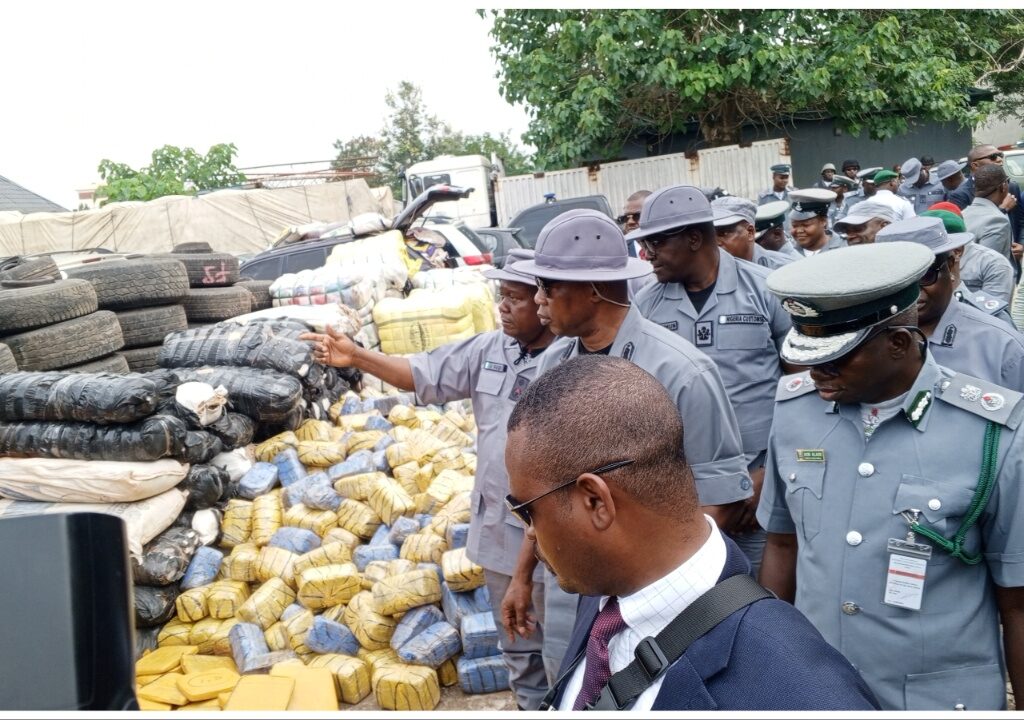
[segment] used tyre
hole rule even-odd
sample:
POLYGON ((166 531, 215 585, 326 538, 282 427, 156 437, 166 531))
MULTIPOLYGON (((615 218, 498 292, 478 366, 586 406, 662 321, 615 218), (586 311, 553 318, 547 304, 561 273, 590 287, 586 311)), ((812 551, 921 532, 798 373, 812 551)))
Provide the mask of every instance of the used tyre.
POLYGON ((155 345, 147 347, 127 349, 121 353, 125 358, 131 372, 143 373, 160 369, 157 361, 162 345, 155 345))
POLYGON ((100 308, 117 310, 158 305, 179 303, 188 293, 188 275, 183 264, 175 259, 147 257, 127 260, 106 260, 68 269, 68 276, 90 281, 94 285, 100 308))
POLYGON ((0 374, 5 373, 17 372, 18 368, 15 359, 10 349, 5 344, 0 344, 0 374))
POLYGON ((177 304, 119 312, 117 316, 124 338, 125 348, 133 348, 161 344, 165 336, 169 333, 187 329, 187 319, 184 306, 177 304))
POLYGON ((266 309, 272 307, 272 300, 269 289, 274 281, 256 280, 243 280, 235 284, 236 286, 245 288, 253 296, 252 311, 256 311, 266 309))
POLYGON ((252 296, 244 287, 232 287, 192 289, 183 303, 190 323, 205 322, 216 322, 251 312, 252 296))
POLYGON ((175 245, 170 252, 173 254, 206 253, 212 253, 213 250, 209 243, 203 242, 186 242, 175 245))
POLYGON ((108 311, 99 311, 88 315, 4 338, 3 342, 10 348, 21 371, 53 370, 81 364, 107 355, 123 348, 123 337, 115 314, 108 311))
POLYGON ((220 287, 234 285, 239 279, 239 260, 234 256, 226 253, 201 252, 197 253, 176 253, 168 255, 152 256, 157 257, 177 260, 183 263, 187 270, 190 287, 195 288, 220 287))
POLYGON ((98 310, 97 295, 92 285, 86 280, 68 279, 31 287, 10 288, 0 281, 0 334, 9 334, 69 320, 87 315, 98 310))
POLYGON ((125 374, 130 372, 129 366, 127 361, 123 354, 119 353, 112 354, 93 361, 61 369, 66 372, 83 373, 102 373, 125 374))
POLYGON ((60 280, 60 272, 55 262, 50 255, 35 259, 23 260, 0 274, 0 280, 11 280, 15 281, 28 280, 60 280))

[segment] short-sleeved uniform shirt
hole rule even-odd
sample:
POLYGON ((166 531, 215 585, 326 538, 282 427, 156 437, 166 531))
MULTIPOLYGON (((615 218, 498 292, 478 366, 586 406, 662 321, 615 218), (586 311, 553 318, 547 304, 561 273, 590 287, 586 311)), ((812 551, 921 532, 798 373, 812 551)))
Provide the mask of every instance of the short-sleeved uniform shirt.
POLYGON ((970 290, 981 292, 1009 304, 1012 298, 1014 283, 1013 267, 1005 256, 990 248, 972 242, 964 246, 964 251, 959 261, 961 282, 970 290))
POLYGON ((808 373, 781 378, 765 477, 757 518, 769 533, 795 533, 798 544, 796 605, 826 638, 856 666, 885 710, 953 710, 959 704, 974 711, 1005 708, 1004 668, 994 586, 1017 587, 1024 584, 1024 485, 1024 438, 1018 428, 1024 406, 1018 393, 941 367, 928 357, 897 414, 876 426, 867 440, 859 404, 840 405, 820 399, 808 373), (969 566, 917 533, 916 542, 933 546, 926 568, 919 611, 883 602, 890 576, 899 583, 904 576, 890 574, 889 539, 906 539, 910 524, 903 514, 918 511, 921 522, 948 539, 954 535, 970 505, 979 480, 987 422, 994 422, 999 440, 994 490, 977 524, 966 535, 964 551, 983 554, 982 562, 969 566))
POLYGON ((713 291, 700 311, 696 310, 683 285, 679 283, 658 284, 647 288, 636 298, 637 309, 648 319, 670 330, 694 345, 714 361, 725 385, 739 424, 745 454, 754 455, 766 450, 774 405, 775 390, 781 371, 778 349, 791 326, 790 316, 782 308, 777 298, 767 290, 765 279, 770 273, 766 268, 734 258, 720 249, 718 276, 713 291))
POLYGON ((777 269, 794 261, 800 257, 798 254, 791 255, 776 251, 768 250, 755 243, 754 247, 753 262, 758 265, 765 267, 771 270, 777 269))
POLYGON ((956 371, 971 375, 1019 392, 1024 392, 1024 337, 1001 320, 994 317, 954 298, 940 319, 929 341, 929 349, 937 363, 956 371))
POLYGON ((936 203, 944 201, 946 193, 945 189, 940 181, 930 178, 928 182, 919 187, 910 183, 901 183, 896 194, 906 199, 913 205, 915 213, 920 214, 936 203))
POLYGON ((982 291, 970 291, 962 281, 954 292, 954 296, 959 302, 964 303, 986 314, 1003 322, 1010 328, 1016 328, 1012 318, 1008 304, 1000 299, 989 295, 982 291))

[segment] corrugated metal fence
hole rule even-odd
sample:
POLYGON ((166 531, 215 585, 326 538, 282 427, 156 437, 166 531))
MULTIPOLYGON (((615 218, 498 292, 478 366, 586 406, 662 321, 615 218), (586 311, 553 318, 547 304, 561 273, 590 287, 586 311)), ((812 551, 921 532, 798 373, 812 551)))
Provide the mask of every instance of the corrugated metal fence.
POLYGON ((790 162, 786 140, 779 139, 753 143, 750 147, 728 146, 698 151, 695 157, 688 158, 682 153, 608 163, 596 168, 577 168, 534 175, 499 178, 495 194, 499 224, 505 226, 519 211, 544 201, 545 193, 553 193, 560 199, 600 194, 607 197, 614 213, 620 211, 629 195, 640 189, 654 190, 668 185, 689 184, 704 187, 721 187, 733 194, 756 200, 757 193, 770 185, 770 165, 790 162))

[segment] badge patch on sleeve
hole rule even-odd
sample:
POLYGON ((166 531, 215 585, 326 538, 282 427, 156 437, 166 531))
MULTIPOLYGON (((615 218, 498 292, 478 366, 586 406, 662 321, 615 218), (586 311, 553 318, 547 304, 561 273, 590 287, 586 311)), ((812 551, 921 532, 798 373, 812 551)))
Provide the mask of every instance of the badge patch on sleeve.
POLYGON ((530 385, 530 379, 522 375, 517 377, 507 399, 514 401, 518 401, 518 400, 530 385))
POLYGON ((713 323, 710 321, 701 321, 696 323, 695 328, 695 345, 698 347, 713 346, 713 323))

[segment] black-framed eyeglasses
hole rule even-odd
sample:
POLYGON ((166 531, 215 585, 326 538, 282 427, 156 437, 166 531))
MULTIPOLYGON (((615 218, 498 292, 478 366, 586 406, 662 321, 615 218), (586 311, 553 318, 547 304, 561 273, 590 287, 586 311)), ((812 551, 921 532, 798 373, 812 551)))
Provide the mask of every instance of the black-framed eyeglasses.
MULTIPOLYGON (((577 476, 525 502, 521 502, 508 493, 505 497, 505 502, 509 511, 526 526, 532 525, 532 517, 528 507, 543 498, 576 483, 579 476, 577 476)), ((602 466, 585 474, 599 475, 636 463, 632 458, 613 462, 602 466)))
POLYGON ((545 296, 550 296, 552 287, 556 284, 563 281, 547 279, 539 277, 535 277, 535 281, 538 288, 545 296))
POLYGON ((632 220, 634 222, 638 223, 640 216, 640 212, 634 212, 632 213, 625 213, 621 215, 616 218, 616 222, 621 225, 625 225, 628 221, 632 220))
POLYGON ((935 262, 928 269, 920 279, 918 283, 920 287, 929 287, 933 285, 938 281, 939 277, 943 270, 947 265, 948 255, 944 254, 937 258, 935 262))
POLYGON ((663 234, 661 235, 653 235, 638 240, 638 244, 649 253, 655 252, 671 239, 679 234, 663 234))
POLYGON ((997 151, 988 155, 978 158, 978 160, 984 160, 986 159, 993 162, 998 159, 1002 159, 1005 155, 1001 152, 997 151))

